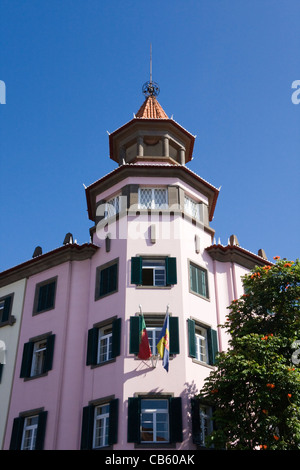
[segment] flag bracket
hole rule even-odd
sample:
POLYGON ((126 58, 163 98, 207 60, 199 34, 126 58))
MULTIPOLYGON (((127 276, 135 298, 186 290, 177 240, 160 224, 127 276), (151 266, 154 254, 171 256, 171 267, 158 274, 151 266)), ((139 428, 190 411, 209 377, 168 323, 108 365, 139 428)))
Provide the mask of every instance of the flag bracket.
POLYGON ((150 360, 151 360, 151 364, 153 368, 156 368, 158 359, 158 355, 151 355, 150 360))

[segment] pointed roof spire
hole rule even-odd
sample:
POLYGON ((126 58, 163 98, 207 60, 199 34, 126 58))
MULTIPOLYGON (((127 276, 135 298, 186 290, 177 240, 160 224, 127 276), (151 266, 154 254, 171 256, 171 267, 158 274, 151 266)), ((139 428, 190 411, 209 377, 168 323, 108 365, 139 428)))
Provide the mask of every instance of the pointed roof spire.
POLYGON ((167 115, 161 106, 158 102, 155 96, 151 95, 149 95, 144 102, 138 111, 135 116, 136 118, 157 119, 168 119, 167 115))
POLYGON ((150 44, 150 80, 143 85, 142 89, 144 96, 145 94, 146 99, 143 104, 138 111, 135 116, 136 118, 157 119, 168 119, 167 115, 161 106, 158 102, 156 98, 160 91, 159 85, 152 80, 152 44, 150 44))

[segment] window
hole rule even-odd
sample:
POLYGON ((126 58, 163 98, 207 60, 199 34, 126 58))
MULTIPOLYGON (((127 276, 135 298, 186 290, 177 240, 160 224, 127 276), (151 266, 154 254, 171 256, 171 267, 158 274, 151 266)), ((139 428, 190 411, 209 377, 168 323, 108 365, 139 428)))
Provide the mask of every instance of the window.
POLYGON ((113 293, 117 291, 118 287, 118 260, 114 260, 108 264, 97 268, 96 275, 96 281, 95 300, 98 300, 100 298, 113 293))
POLYGON ((27 343, 24 344, 21 368, 20 377, 24 378, 37 377, 42 375, 46 373, 52 369, 55 335, 51 334, 38 339, 33 339, 27 343))
POLYGON ((118 196, 116 196, 112 198, 105 203, 105 211, 104 218, 108 218, 114 216, 120 212, 120 197, 118 196))
POLYGON ((161 188, 139 188, 138 197, 139 204, 139 208, 144 209, 167 209, 168 207, 167 189, 161 188))
POLYGON ((103 364, 114 359, 120 355, 121 326, 121 318, 114 318, 96 325, 88 331, 87 357, 86 361, 86 365, 98 365, 103 364))
POLYGON ((200 444, 205 447, 205 440, 207 436, 211 433, 213 429, 212 424, 212 411, 211 407, 203 405, 200 405, 199 409, 200 417, 200 437, 201 439, 200 444))
POLYGON ((35 314, 43 312, 54 308, 55 304, 56 282, 56 278, 54 279, 48 280, 41 283, 37 284, 36 289, 35 296, 33 313, 35 314))
POLYGON ((150 258, 139 256, 131 258, 131 283, 136 285, 147 286, 162 287, 177 284, 176 258, 170 257, 162 257, 150 258))
POLYGON ((209 327, 205 327, 195 322, 194 320, 188 319, 188 326, 189 348, 189 356, 196 360, 210 365, 214 365, 216 360, 216 356, 218 352, 218 348, 217 331, 209 327))
POLYGON ((22 440, 21 446, 21 450, 35 450, 36 436, 38 424, 38 415, 30 417, 25 418, 24 425, 22 440))
POLYGON ((204 328, 197 327, 195 334, 196 352, 196 354, 195 358, 199 361, 203 362, 207 362, 208 358, 207 351, 207 330, 204 328))
POLYGON ((150 327, 146 326, 146 329, 148 337, 149 344, 152 355, 157 355, 157 350, 156 345, 157 345, 161 330, 162 327, 150 327))
POLYGON ((156 443, 169 442, 169 422, 168 400, 164 399, 160 400, 156 399, 141 399, 141 422, 140 435, 141 437, 140 442, 151 442, 156 443))
POLYGON ((191 262, 189 266, 190 274, 190 291, 199 295, 206 298, 209 298, 207 271, 207 270, 196 265, 192 263, 191 262))
MULTIPOLYGON (((152 354, 157 355, 157 351, 156 346, 161 330, 163 326, 165 315, 150 315, 144 314, 144 316, 148 338, 152 354)), ((130 317, 130 332, 129 349, 129 353, 132 354, 138 355, 139 351, 139 336, 141 328, 142 316, 139 315, 130 317)), ((169 350, 170 355, 179 354, 179 328, 178 317, 169 316, 170 341, 169 350)))
POLYGON ((199 446, 204 447, 206 446, 205 441, 207 436, 211 434, 213 430, 213 422, 212 418, 213 412, 212 407, 202 403, 198 399, 194 398, 191 401, 192 431, 193 439, 193 443, 199 446))
POLYGON ((161 444, 162 446, 177 442, 182 442, 182 413, 181 398, 164 396, 139 396, 128 398, 128 442, 133 442, 146 446, 157 445, 161 444))
POLYGON ((0 298, 0 326, 3 326, 8 324, 12 325, 15 321, 15 317, 11 315, 12 308, 13 294, 0 298))
POLYGON ((11 439, 10 444, 10 450, 43 450, 44 446, 44 442, 46 426, 47 416, 47 411, 36 411, 36 413, 29 415, 21 415, 17 418, 14 419, 11 439))
POLYGON ((93 444, 93 448, 99 448, 104 447, 108 445, 109 425, 109 406, 107 403, 106 405, 102 405, 95 407, 94 422, 93 444))
POLYGON ((40 374, 43 373, 46 353, 47 347, 47 343, 46 339, 41 341, 35 342, 33 346, 33 352, 32 361, 31 372, 30 376, 32 377, 40 374))
POLYGON ((195 201, 186 195, 185 194, 184 201, 184 209, 187 214, 194 218, 198 220, 200 220, 200 204, 195 201))
POLYGON ((107 326, 109 327, 99 328, 98 333, 98 363, 101 363, 110 360, 112 357, 112 326, 107 326))
POLYGON ((118 400, 113 397, 108 397, 107 399, 103 399, 90 404, 83 408, 81 443, 81 450, 85 450, 106 448, 116 443, 117 443, 118 433, 118 400))
POLYGON ((165 265, 165 260, 161 260, 153 259, 154 260, 142 259, 142 285, 155 286, 166 286, 165 265))

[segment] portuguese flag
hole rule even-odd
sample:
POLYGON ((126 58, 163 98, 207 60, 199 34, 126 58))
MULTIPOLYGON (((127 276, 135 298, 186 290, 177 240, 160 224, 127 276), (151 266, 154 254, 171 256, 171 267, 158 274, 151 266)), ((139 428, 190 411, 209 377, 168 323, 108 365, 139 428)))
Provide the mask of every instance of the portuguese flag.
POLYGON ((150 358, 152 354, 151 355, 151 351, 148 338, 144 317, 143 314, 140 318, 139 327, 139 349, 138 358, 141 359, 145 360, 150 358))

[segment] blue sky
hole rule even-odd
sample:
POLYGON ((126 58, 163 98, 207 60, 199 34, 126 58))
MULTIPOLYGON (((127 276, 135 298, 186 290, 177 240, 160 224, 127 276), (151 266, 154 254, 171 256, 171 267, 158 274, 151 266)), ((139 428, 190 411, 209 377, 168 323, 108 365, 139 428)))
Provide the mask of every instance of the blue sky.
POLYGON ((193 161, 187 166, 215 186, 221 188, 212 226, 224 245, 231 234, 236 234, 241 246, 255 253, 262 247, 271 261, 276 255, 290 259, 299 258, 299 202, 300 106, 292 103, 292 82, 300 79, 299 55, 300 49, 300 2, 296 0, 154 0, 72 0, 0 0, 0 79, 6 84, 6 105, 0 105, 0 198, 1 202, 0 271, 31 259, 35 246, 39 245, 47 252, 62 245, 66 233, 70 231, 80 244, 89 241, 89 232, 92 222, 88 220, 84 188, 115 168, 116 164, 109 157, 107 130, 111 132, 130 120, 143 102, 142 84, 149 79, 149 52, 151 42, 153 53, 153 80, 159 83, 161 91, 158 99, 164 110, 192 134, 197 135, 193 161))

